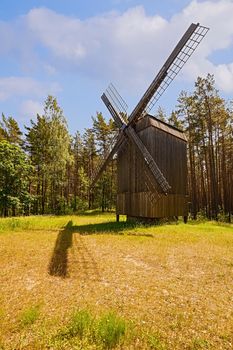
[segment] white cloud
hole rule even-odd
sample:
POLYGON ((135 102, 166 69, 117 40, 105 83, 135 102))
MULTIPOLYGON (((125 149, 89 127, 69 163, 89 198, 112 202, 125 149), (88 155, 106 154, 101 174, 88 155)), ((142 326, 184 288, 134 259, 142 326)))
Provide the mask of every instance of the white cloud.
MULTIPOLYGON (((217 86, 227 93, 233 92, 233 62, 214 64, 211 60, 211 55, 219 50, 233 48, 233 29, 232 22, 233 0, 201 1, 194 0, 180 12, 175 15, 169 20, 155 14, 146 14, 142 6, 132 8, 123 13, 111 12, 83 20, 73 17, 64 16, 46 8, 35 8, 14 23, 8 23, 0 22, 1 53, 15 52, 16 48, 27 67, 31 55, 36 55, 31 61, 36 61, 37 57, 41 68, 48 74, 55 74, 67 69, 77 74, 82 74, 92 79, 116 81, 117 85, 137 91, 147 86, 170 52, 183 33, 191 22, 197 22, 210 27, 210 31, 189 62, 185 66, 179 79, 193 81, 199 75, 205 75, 209 72, 215 75, 217 86), (46 52, 45 58, 42 52, 36 47, 42 47, 46 52)), ((30 91, 30 96, 41 96, 42 92, 51 90, 50 84, 45 86, 28 78, 6 78, 0 80, 0 100, 7 98, 15 93, 25 95, 30 91)), ((52 90, 57 90, 54 86, 52 90)))
POLYGON ((229 64, 226 64, 218 65, 215 70, 215 77, 218 82, 218 85, 220 89, 228 93, 231 93, 233 90, 233 85, 232 87, 233 81, 233 63, 229 64))
POLYGON ((151 80, 155 72, 166 58, 175 44, 191 22, 198 22, 211 28, 206 38, 185 68, 182 77, 188 79, 195 79, 197 75, 202 75, 208 72, 215 74, 218 86, 225 91, 233 91, 233 82, 232 65, 219 64, 214 65, 208 58, 212 53, 233 46, 233 28, 232 24, 233 2, 229 0, 209 1, 198 2, 194 0, 181 12, 175 15, 168 21, 157 15, 147 15, 142 6, 130 9, 122 14, 114 12, 105 14, 85 20, 63 16, 45 8, 31 10, 26 17, 28 27, 38 41, 49 50, 59 64, 63 63, 71 69, 77 69, 84 74, 100 79, 107 76, 111 79, 124 82, 127 87, 136 88, 151 80), (223 83, 226 78, 228 83, 223 83))
POLYGON ((192 1, 181 13, 174 16, 171 21, 171 26, 175 27, 177 23, 190 23, 191 21, 198 22, 210 28, 210 30, 205 38, 191 59, 184 68, 184 75, 191 79, 195 79, 199 75, 206 75, 208 72, 215 75, 216 82, 219 88, 226 92, 233 92, 233 76, 231 66, 224 63, 218 64, 211 62, 210 56, 218 51, 231 48, 233 49, 233 28, 232 24, 233 2, 230 0, 221 0, 219 1, 205 1, 200 3, 196 1, 192 1), (223 84, 224 78, 227 78, 227 84, 223 84), (226 77, 225 71, 228 71, 228 76, 226 77))
POLYGON ((0 78, 0 101, 4 101, 12 97, 19 96, 24 96, 45 97, 49 94, 53 94, 61 90, 57 83, 43 83, 33 79, 29 77, 8 77, 6 78, 0 78))
MULTIPOLYGON (((28 25, 30 29, 41 43, 47 47, 54 56, 55 60, 63 61, 66 66, 72 65, 91 77, 95 77, 100 78, 104 76, 115 77, 121 76, 125 81, 124 77, 129 76, 129 81, 133 79, 135 85, 135 79, 139 81, 144 80, 143 76, 154 68, 155 61, 158 61, 158 53, 154 46, 157 46, 156 41, 160 41, 166 26, 166 20, 159 16, 147 17, 143 7, 137 7, 120 14, 115 12, 92 18, 82 21, 78 19, 66 17, 44 8, 31 10, 27 16, 28 25)), ((160 44, 160 51, 166 51, 164 46, 160 44)))
POLYGON ((34 9, 29 12, 26 18, 27 24, 29 29, 35 36, 38 39, 56 55, 56 56, 66 58, 75 61, 80 60, 86 56, 85 45, 85 37, 82 37, 85 33, 82 22, 78 19, 75 19, 63 16, 45 8, 39 9, 34 9))
POLYGON ((20 119, 26 120, 35 118, 37 114, 43 115, 43 104, 40 102, 36 100, 26 100, 22 102, 20 109, 20 115, 23 117, 20 119))

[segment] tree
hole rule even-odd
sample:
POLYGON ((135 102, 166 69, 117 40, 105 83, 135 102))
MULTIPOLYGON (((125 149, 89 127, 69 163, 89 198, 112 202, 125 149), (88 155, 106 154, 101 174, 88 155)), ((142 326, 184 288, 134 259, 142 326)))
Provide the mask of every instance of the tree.
POLYGON ((162 107, 160 106, 159 106, 155 115, 155 117, 159 119, 164 122, 166 122, 167 116, 166 118, 166 113, 162 107))
POLYGON ((21 132, 17 122, 14 118, 10 117, 7 118, 2 112, 2 119, 0 122, 0 140, 4 139, 10 142, 18 145, 22 145, 22 132, 21 132))
POLYGON ((97 155, 95 141, 95 136, 93 131, 94 130, 90 128, 85 130, 85 132, 83 136, 83 151, 82 156, 83 160, 83 164, 88 180, 89 178, 87 191, 88 191, 87 195, 88 199, 88 209, 91 209, 93 205, 93 193, 90 188, 91 184, 91 179, 93 178, 95 166, 96 166, 96 161, 97 155))
POLYGON ((78 197, 80 194, 81 181, 80 174, 80 168, 82 167, 82 163, 83 143, 82 138, 80 133, 77 131, 72 141, 71 149, 71 153, 73 156, 73 164, 72 169, 70 173, 70 180, 72 189, 73 199, 72 207, 75 212, 77 212, 79 200, 78 202, 78 197))
POLYGON ((26 148, 30 155, 32 163, 35 167, 36 171, 36 187, 35 191, 37 196, 37 207, 34 209, 43 214, 48 210, 57 213, 63 210, 65 198, 64 195, 65 188, 67 185, 67 166, 72 160, 70 149, 71 139, 68 130, 66 121, 62 111, 54 97, 48 96, 45 102, 44 115, 40 116, 38 114, 36 122, 31 120, 31 127, 27 127, 28 132, 26 135, 26 148))
POLYGON ((2 140, 0 143, 0 208, 2 216, 14 215, 18 214, 23 213, 28 210, 28 205, 30 201, 30 196, 28 191, 29 187, 29 181, 31 170, 31 166, 25 153, 21 150, 19 146, 11 144, 6 140, 2 140))
POLYGON ((210 219, 218 219, 220 214, 228 217, 230 221, 232 210, 232 149, 233 145, 232 140, 232 110, 226 106, 226 102, 220 97, 218 92, 215 87, 214 79, 212 75, 208 74, 206 78, 197 78, 194 92, 190 95, 184 92, 180 93, 178 110, 176 112, 178 117, 183 119, 184 126, 188 139, 188 183, 191 205, 191 211, 193 218, 196 218, 198 213, 204 214, 210 219))
POLYGON ((186 92, 182 91, 179 97, 178 101, 179 103, 178 108, 177 115, 182 115, 184 118, 184 125, 185 129, 188 139, 188 171, 188 192, 190 197, 191 207, 191 212, 193 219, 196 219, 198 210, 197 185, 196 164, 195 141, 196 135, 195 130, 196 124, 195 117, 195 113, 194 100, 192 96, 188 96, 186 92))
MULTIPOLYGON (((115 178, 116 174, 116 165, 115 160, 112 160, 110 164, 105 171, 98 182, 96 189, 95 196, 95 200, 98 206, 102 208, 102 212, 107 209, 111 209, 115 204, 115 198, 116 190, 115 186, 116 180, 115 178)), ((113 140, 115 135, 117 131, 116 126, 112 119, 107 123, 101 113, 97 113, 96 118, 93 118, 93 131, 95 136, 97 153, 100 159, 107 156, 113 140)))
POLYGON ((168 119, 168 123, 173 126, 181 130, 183 130, 183 121, 179 119, 179 116, 177 112, 176 111, 172 111, 172 112, 169 118, 168 119))

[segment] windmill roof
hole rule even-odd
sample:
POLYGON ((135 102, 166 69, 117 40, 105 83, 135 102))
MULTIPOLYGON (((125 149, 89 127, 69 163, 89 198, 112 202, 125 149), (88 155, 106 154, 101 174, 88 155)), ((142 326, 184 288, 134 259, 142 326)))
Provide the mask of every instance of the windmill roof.
POLYGON ((184 131, 181 130, 157 118, 148 114, 147 115, 140 119, 138 121, 136 125, 136 130, 139 131, 149 127, 154 127, 172 135, 185 141, 187 141, 184 131))

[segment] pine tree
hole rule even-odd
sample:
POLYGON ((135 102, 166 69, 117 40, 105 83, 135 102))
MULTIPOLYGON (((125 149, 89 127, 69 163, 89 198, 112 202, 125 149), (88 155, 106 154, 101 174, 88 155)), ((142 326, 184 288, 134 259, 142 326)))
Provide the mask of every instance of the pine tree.
POLYGON ((0 122, 0 140, 3 139, 4 139, 10 142, 11 143, 18 145, 22 145, 22 133, 20 129, 16 120, 12 117, 8 117, 8 119, 2 112, 2 119, 0 122))
POLYGON ((26 136, 26 148, 30 155, 32 163, 35 167, 36 175, 36 187, 37 203, 35 210, 43 214, 47 211, 55 213, 61 212, 64 209, 65 203, 64 191, 67 184, 67 176, 66 178, 67 165, 72 161, 70 153, 70 147, 71 139, 69 135, 65 118, 61 109, 58 105, 56 99, 49 95, 45 103, 44 115, 42 116, 37 115, 37 121, 35 122, 31 120, 31 127, 27 127, 28 132, 26 136))

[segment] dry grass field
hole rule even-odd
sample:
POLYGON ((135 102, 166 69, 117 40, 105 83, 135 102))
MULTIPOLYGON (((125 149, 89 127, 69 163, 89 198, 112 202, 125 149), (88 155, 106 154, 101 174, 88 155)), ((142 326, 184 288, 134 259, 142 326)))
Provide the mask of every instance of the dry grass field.
POLYGON ((233 225, 209 223, 168 224, 161 226, 137 226, 124 222, 116 223, 113 214, 98 215, 91 214, 81 216, 14 218, 16 219, 0 219, 0 253, 1 261, 0 284, 0 349, 147 349, 169 350, 178 349, 187 349, 192 350, 205 349, 228 350, 233 349, 233 225))

